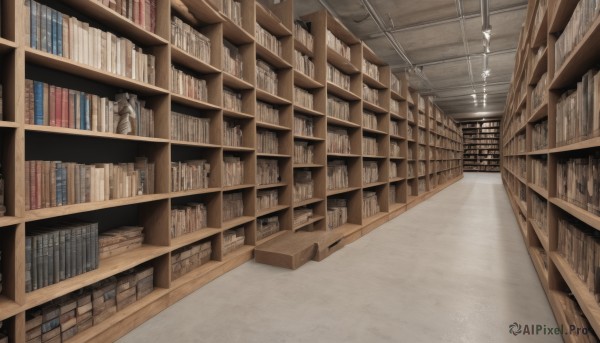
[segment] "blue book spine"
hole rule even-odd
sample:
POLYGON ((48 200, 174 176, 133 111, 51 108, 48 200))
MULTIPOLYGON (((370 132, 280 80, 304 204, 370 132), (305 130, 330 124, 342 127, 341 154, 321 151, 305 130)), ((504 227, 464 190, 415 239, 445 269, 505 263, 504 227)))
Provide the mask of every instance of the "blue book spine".
POLYGON ((57 50, 58 56, 63 56, 63 18, 61 14, 62 13, 57 13, 57 50))
POLYGON ((62 181, 61 164, 57 162, 55 171, 56 179, 56 193, 55 191, 56 197, 56 206, 62 206, 61 199, 62 201, 61 189, 62 191, 62 181))
POLYGON ((67 184, 68 186, 67 173, 67 167, 68 166, 64 165, 62 167, 62 172, 63 178, 62 176, 63 183, 62 188, 63 186, 62 195, 62 201, 63 205, 67 205, 68 193, 68 189, 67 184))
POLYGON ((52 53, 52 14, 53 10, 51 8, 47 7, 46 8, 47 15, 46 18, 46 52, 51 53, 52 53))
POLYGON ((91 120, 91 100, 89 96, 87 96, 86 99, 86 114, 85 118, 86 120, 86 124, 85 129, 87 130, 91 130, 90 124, 91 120))
POLYGON ((43 83, 39 81, 34 81, 34 125, 43 125, 43 83))
POLYGON ((85 106, 86 108, 85 100, 86 98, 85 93, 81 92, 80 95, 80 129, 85 129, 85 106))
POLYGON ((40 38, 40 42, 38 42, 38 49, 43 50, 41 51, 47 52, 47 37, 46 33, 47 23, 47 7, 43 5, 39 5, 38 8, 40 19, 38 30, 40 30, 39 36, 40 38))
POLYGON ((37 21, 38 15, 38 6, 37 2, 33 1, 31 2, 30 31, 30 44, 32 48, 37 49, 38 47, 37 36, 38 38, 37 32, 38 28, 37 25, 38 19, 37 21))
POLYGON ((58 35, 57 34, 57 19, 58 13, 56 10, 52 10, 52 27, 51 31, 52 47, 52 54, 57 55, 58 55, 57 42, 58 35))

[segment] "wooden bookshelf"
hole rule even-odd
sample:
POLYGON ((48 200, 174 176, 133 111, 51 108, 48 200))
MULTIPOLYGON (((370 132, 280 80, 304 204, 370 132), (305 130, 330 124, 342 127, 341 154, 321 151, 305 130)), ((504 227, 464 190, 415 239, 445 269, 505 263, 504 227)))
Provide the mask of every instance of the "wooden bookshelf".
POLYGON ((500 172, 500 120, 493 119, 479 120, 461 121, 461 128, 463 132, 464 145, 463 160, 463 171, 488 172, 500 172))

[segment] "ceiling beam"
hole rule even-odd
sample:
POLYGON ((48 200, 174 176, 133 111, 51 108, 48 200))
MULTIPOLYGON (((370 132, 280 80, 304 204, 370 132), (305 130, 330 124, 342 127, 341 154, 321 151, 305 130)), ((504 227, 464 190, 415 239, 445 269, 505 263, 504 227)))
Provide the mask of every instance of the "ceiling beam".
MULTIPOLYGON (((463 56, 438 60, 427 62, 422 63, 418 63, 414 66, 423 67, 435 65, 452 62, 461 62, 468 58, 478 57, 482 55, 481 53, 477 54, 472 54, 468 56, 465 55, 463 56)), ((508 49, 495 51, 487 54, 489 56, 493 56, 514 53, 518 50, 514 48, 512 49, 508 49)))
MULTIPOLYGON (((473 85, 457 85, 459 86, 454 86, 445 88, 441 88, 435 89, 425 92, 421 93, 425 96, 428 95, 431 95, 437 92, 450 91, 460 89, 468 88, 472 88, 472 86, 473 85)), ((483 87, 484 85, 487 87, 497 86, 510 85, 510 82, 503 82, 487 83, 485 84, 481 82, 482 83, 475 83, 473 86, 478 87, 483 87)))

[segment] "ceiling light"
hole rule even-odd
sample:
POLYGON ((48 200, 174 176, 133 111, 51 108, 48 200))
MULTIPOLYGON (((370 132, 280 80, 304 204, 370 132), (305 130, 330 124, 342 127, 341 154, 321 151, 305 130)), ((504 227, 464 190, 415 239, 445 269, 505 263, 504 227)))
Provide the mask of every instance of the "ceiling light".
POLYGON ((475 100, 477 96, 476 93, 475 93, 471 94, 471 95, 475 100))
POLYGON ((489 42, 491 38, 492 32, 491 33, 491 28, 489 28, 487 29, 482 31, 484 37, 487 42, 489 42))

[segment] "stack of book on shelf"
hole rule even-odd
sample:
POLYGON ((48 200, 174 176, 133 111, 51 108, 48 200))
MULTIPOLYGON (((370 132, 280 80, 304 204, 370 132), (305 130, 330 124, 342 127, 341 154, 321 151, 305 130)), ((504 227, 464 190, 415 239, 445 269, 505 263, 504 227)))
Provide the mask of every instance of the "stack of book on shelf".
POLYGON ((210 63, 211 50, 210 39, 196 30, 191 26, 181 20, 180 18, 173 16, 171 22, 171 43, 180 49, 206 63, 210 63))
POLYGON ((135 163, 85 165, 74 163, 66 163, 58 161, 26 161, 25 165, 26 185, 26 210, 36 209, 123 198, 154 193, 154 163, 148 163, 146 158, 137 158, 135 163))
POLYGON ((265 29, 259 24, 257 23, 255 27, 255 36, 256 42, 266 48, 270 51, 278 56, 282 56, 282 47, 281 43, 277 38, 277 37, 272 34, 265 29))
POLYGON ((597 153, 593 153, 586 157, 560 158, 557 163, 557 187, 556 192, 558 197, 596 215, 600 215, 600 155, 597 153))
POLYGON ((400 136, 400 123, 397 121, 392 120, 390 123, 390 133, 391 135, 400 136))
POLYGON ((278 95, 278 78, 277 73, 273 67, 269 64, 257 58, 256 65, 256 87, 274 95, 278 95))
POLYGON ((365 84, 363 84, 363 99, 366 101, 379 106, 379 91, 376 89, 374 89, 365 84))
POLYGON ((257 219, 257 240, 261 240, 276 233, 280 231, 279 217, 275 216, 270 217, 265 217, 257 219))
POLYGON ((402 80, 399 79, 397 75, 393 74, 391 76, 391 87, 392 91, 397 92, 395 93, 401 94, 402 92, 402 80))
POLYGON ((205 102, 208 101, 208 92, 206 80, 195 77, 171 65, 171 91, 182 96, 205 102))
POLYGON ((189 115, 171 112, 171 139, 181 141, 209 144, 210 140, 210 125, 211 121, 210 118, 206 118, 196 117, 189 115))
POLYGON ((362 67, 363 72, 371 77, 376 80, 379 80, 379 68, 378 66, 363 58, 363 62, 362 67))
POLYGON ((313 37, 308 30, 303 27, 302 23, 296 22, 294 24, 294 38, 311 51, 313 51, 314 41, 313 37))
POLYGON ((235 25, 242 27, 242 8, 241 1, 233 0, 222 0, 222 11, 224 15, 232 21, 235 25))
POLYGON ((204 189, 209 187, 210 164, 205 160, 189 160, 191 161, 179 162, 171 162, 171 191, 174 192, 184 191, 198 189, 204 189))
POLYGON ((397 189, 395 185, 390 185, 389 192, 389 202, 390 204, 394 204, 397 203, 396 200, 396 189, 397 189))
POLYGON ((347 121, 351 120, 350 119, 350 106, 349 102, 340 99, 334 96, 328 94, 327 103, 327 112, 328 116, 333 117, 347 121))
POLYGON ((294 134, 296 135, 312 137, 314 136, 314 122, 312 117, 305 116, 297 114, 294 117, 294 134))
POLYGON ((98 236, 98 240, 99 258, 101 259, 115 256, 120 254, 142 246, 144 238, 143 227, 137 226, 125 226, 111 229, 101 232, 98 236))
POLYGON ((547 101, 547 92, 546 92, 548 85, 548 77, 546 72, 541 77, 534 89, 532 93, 532 109, 536 109, 545 102, 547 101))
POLYGON ((587 319, 586 316, 579 305, 574 295, 570 293, 567 295, 560 294, 558 298, 562 309, 562 313, 564 313, 565 321, 574 327, 581 328, 581 332, 586 332, 586 334, 581 333, 579 334, 575 334, 577 341, 588 343, 592 343, 600 341, 600 340, 587 319))
POLYGON ((257 164, 256 183, 259 185, 264 185, 275 184, 280 182, 280 177, 279 170, 278 161, 273 159, 258 159, 257 164))
POLYGON ((145 0, 137 2, 133 2, 110 0, 93 0, 111 9, 120 15, 128 19, 138 26, 149 32, 155 32, 156 24, 156 0, 145 0))
POLYGON ((327 172, 327 189, 331 190, 336 189, 341 189, 348 188, 349 184, 348 179, 348 169, 345 161, 341 160, 332 160, 328 161, 327 172))
POLYGON ((115 95, 115 100, 75 90, 60 87, 42 82, 26 79, 25 84, 25 124, 41 125, 66 128, 149 137, 154 137, 154 110, 146 108, 145 100, 140 100, 137 95, 126 93, 119 93, 115 95))
POLYGON ((570 19, 562 33, 556 41, 555 48, 555 70, 559 71, 563 63, 570 55, 588 31, 600 11, 600 7, 598 5, 596 0, 581 0, 578 3, 570 19))
POLYGON ((342 72, 331 64, 327 64, 327 81, 332 83, 346 90, 350 91, 350 76, 347 75, 342 72))
POLYGON ((240 125, 239 125, 238 121, 234 120, 224 120, 223 125, 224 123, 224 145, 234 147, 241 147, 243 144, 243 132, 240 125))
POLYGON ((346 154, 351 154, 350 139, 346 129, 330 127, 328 127, 327 136, 327 153, 346 154))
POLYGON ((237 112, 242 112, 242 95, 232 90, 227 88, 223 88, 223 105, 224 109, 225 109, 237 112))
POLYGON ((189 203, 182 206, 172 206, 171 213, 171 226, 170 230, 171 238, 176 238, 190 233, 195 232, 207 227, 208 214, 206 206, 202 203, 189 203))
POLYGON ((373 161, 363 161, 363 182, 366 184, 377 182, 379 181, 379 173, 378 166, 377 162, 373 161))
POLYGON ((257 130, 257 152, 259 153, 274 154, 278 154, 279 151, 278 146, 278 138, 276 133, 271 131, 265 130, 257 130))
POLYGON ((269 123, 277 125, 279 124, 279 108, 275 106, 261 101, 256 102, 257 109, 256 116, 257 120, 262 122, 269 123))
POLYGON ((279 205, 279 194, 278 190, 274 189, 268 190, 257 190, 257 200, 256 202, 258 211, 264 210, 275 207, 279 205))
POLYGON ((57 227, 31 230, 26 233, 25 248, 25 258, 28 269, 25 270, 26 292, 30 292, 59 282, 96 269, 99 263, 98 236, 98 223, 70 222, 57 227))
POLYGON ((314 145, 307 143, 309 142, 304 142, 294 141, 294 163, 299 164, 310 164, 314 163, 314 145))
POLYGON ((313 94, 303 89, 298 87, 294 87, 294 103, 297 105, 302 106, 309 109, 313 109, 314 107, 314 98, 313 94))
POLYGON ((294 172, 294 202, 298 202, 309 199, 313 198, 314 190, 314 182, 311 171, 305 170, 298 170, 294 172))
POLYGON ((308 222, 313 218, 314 212, 313 214, 313 209, 304 207, 294 209, 294 216, 293 223, 294 227, 296 227, 308 222))
POLYGON ((362 122, 364 128, 370 129, 377 130, 377 117, 374 113, 367 111, 363 111, 362 122))
POLYGON ((392 178, 396 178, 399 176, 398 173, 398 163, 391 161, 390 164, 390 173, 389 177, 392 178))
POLYGON ((244 210, 243 193, 238 192, 236 193, 227 193, 223 194, 223 221, 227 221, 244 216, 244 210))
POLYGON ((348 212, 347 203, 346 199, 340 198, 328 198, 327 203, 327 221, 328 229, 331 230, 345 224, 348 219, 348 212))
POLYGON ((232 252, 241 247, 245 244, 245 231, 243 227, 240 227, 228 230, 223 233, 223 255, 225 256, 232 252))
POLYGON ((295 50, 295 63, 294 65, 296 70, 306 75, 312 79, 316 78, 315 77, 315 68, 314 63, 310 57, 306 55, 299 51, 295 50))
POLYGON ((243 62, 242 57, 237 47, 226 40, 224 40, 223 45, 223 71, 228 73, 234 76, 239 78, 243 78, 243 62))
POLYGON ((377 193, 369 191, 363 191, 363 218, 367 218, 372 216, 380 212, 380 210, 377 193))
POLYGON ((547 160, 544 158, 532 158, 531 165, 532 168, 531 173, 532 179, 532 183, 547 190, 547 160))
POLYGON ((540 150, 548 148, 548 120, 544 120, 535 124, 532 131, 532 151, 540 150))
POLYGON ((212 245, 210 241, 196 243, 176 250, 171 255, 171 272, 172 280, 175 280, 195 269, 205 264, 211 260, 212 250, 212 245))
POLYGON ((351 54, 350 47, 333 34, 330 30, 327 30, 327 36, 326 38, 327 42, 327 46, 329 47, 341 55, 345 58, 349 60, 351 59, 351 54))
POLYGON ((423 179, 419 179, 418 182, 418 192, 421 193, 427 192, 426 191, 426 181, 423 179))
POLYGON ((232 186, 240 185, 244 183, 244 164, 239 157, 225 155, 223 159, 224 159, 224 175, 223 184, 225 187, 232 186))
POLYGON ((395 114, 400 114, 400 104, 397 100, 391 99, 390 100, 390 112, 394 113, 395 114))
POLYGON ((376 156, 379 155, 379 151, 378 147, 377 140, 376 138, 364 136, 362 141, 362 145, 363 149, 362 150, 364 155, 376 156))
POLYGON ((532 219, 542 231, 548 237, 547 213, 547 203, 545 199, 535 193, 532 197, 532 219))

